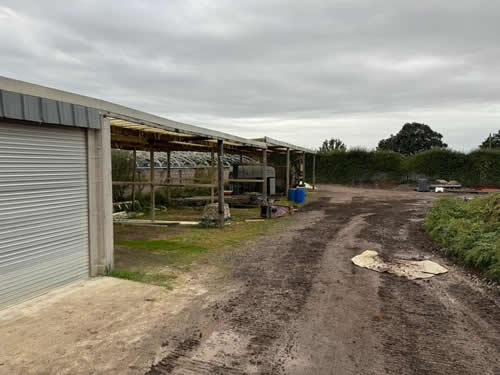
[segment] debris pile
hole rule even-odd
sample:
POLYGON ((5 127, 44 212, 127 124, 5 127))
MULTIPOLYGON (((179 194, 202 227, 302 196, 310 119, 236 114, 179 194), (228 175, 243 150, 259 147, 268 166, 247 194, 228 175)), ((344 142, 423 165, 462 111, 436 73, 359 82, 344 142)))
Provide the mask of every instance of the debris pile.
MULTIPOLYGON (((210 203, 205 206, 200 222, 201 225, 210 226, 217 225, 219 219, 218 208, 218 203, 210 203)), ((229 206, 228 204, 224 204, 224 222, 231 220, 231 216, 229 206)))
POLYGON ((366 250, 361 254, 354 257, 350 260, 357 266, 380 272, 386 272, 394 274, 401 277, 405 277, 411 280, 429 278, 439 274, 446 273, 447 269, 434 262, 427 260, 420 261, 396 259, 391 262, 387 262, 380 258, 376 251, 366 250))
POLYGON ((261 217, 266 218, 268 217, 273 218, 281 217, 293 214, 294 207, 293 209, 293 207, 268 204, 270 205, 262 205, 261 208, 261 217))

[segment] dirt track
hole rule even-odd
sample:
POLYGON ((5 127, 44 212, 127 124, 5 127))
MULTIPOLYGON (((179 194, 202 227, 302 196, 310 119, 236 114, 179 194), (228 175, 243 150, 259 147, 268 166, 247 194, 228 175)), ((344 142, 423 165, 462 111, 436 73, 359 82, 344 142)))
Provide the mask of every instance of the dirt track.
POLYGON ((422 232, 422 219, 433 195, 398 192, 323 187, 323 199, 312 204, 295 218, 294 223, 283 232, 266 237, 224 258, 228 271, 225 278, 214 280, 209 287, 209 292, 196 303, 185 309, 169 334, 165 334, 161 359, 146 373, 151 374, 458 374, 500 374, 500 298, 496 287, 487 289, 453 264, 436 253, 436 245, 422 232), (450 273, 424 281, 410 281, 388 274, 382 274, 355 267, 349 258, 367 249, 377 250, 387 259, 394 257, 417 259, 428 257, 448 268, 450 273))

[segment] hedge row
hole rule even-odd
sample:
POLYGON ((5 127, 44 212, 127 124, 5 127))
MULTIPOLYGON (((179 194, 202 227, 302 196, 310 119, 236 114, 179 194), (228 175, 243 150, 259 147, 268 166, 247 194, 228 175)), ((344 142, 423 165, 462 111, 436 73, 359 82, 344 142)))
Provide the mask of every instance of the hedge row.
MULTIPOLYGON (((485 186, 500 187, 500 150, 481 150, 465 153, 444 149, 435 149, 407 157, 397 153, 386 151, 371 151, 360 149, 355 149, 343 152, 335 152, 327 154, 317 154, 316 159, 316 179, 318 183, 331 183, 350 184, 371 183, 382 181, 404 182, 415 179, 420 176, 435 179, 459 180, 464 186, 485 186)), ((311 180, 312 157, 307 159, 306 180, 311 180)))

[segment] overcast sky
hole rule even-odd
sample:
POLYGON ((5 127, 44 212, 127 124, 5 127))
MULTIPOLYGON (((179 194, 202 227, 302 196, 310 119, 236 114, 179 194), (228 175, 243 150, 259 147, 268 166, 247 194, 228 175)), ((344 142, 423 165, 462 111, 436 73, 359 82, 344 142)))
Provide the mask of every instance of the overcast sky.
POLYGON ((305 146, 318 147, 324 138, 339 137, 349 146, 375 147, 380 139, 398 131, 405 122, 424 122, 444 135, 444 141, 454 148, 464 150, 475 148, 491 132, 500 129, 500 0, 460 0, 378 0, 290 0, 212 1, 198 0, 138 1, 85 0, 80 1, 0 0, 0 33, 2 40, 0 51, 0 75, 101 98, 173 119, 248 137, 268 136, 305 146))

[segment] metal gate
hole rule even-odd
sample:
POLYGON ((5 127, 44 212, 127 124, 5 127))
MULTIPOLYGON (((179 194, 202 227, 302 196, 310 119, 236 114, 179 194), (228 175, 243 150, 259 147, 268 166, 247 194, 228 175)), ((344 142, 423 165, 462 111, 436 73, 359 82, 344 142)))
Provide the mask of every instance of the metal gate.
POLYGON ((88 230, 88 183, 86 134, 84 129, 69 127, 23 125, 0 122, 0 309, 43 293, 53 288, 77 279, 87 277, 89 273, 88 230))

